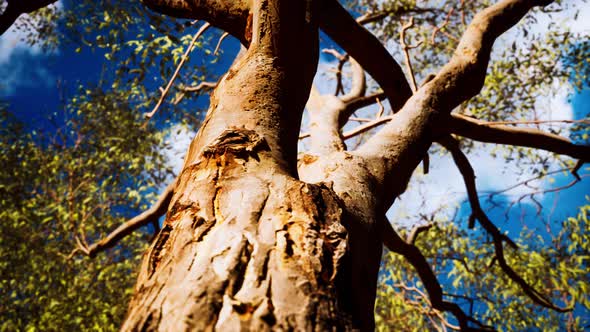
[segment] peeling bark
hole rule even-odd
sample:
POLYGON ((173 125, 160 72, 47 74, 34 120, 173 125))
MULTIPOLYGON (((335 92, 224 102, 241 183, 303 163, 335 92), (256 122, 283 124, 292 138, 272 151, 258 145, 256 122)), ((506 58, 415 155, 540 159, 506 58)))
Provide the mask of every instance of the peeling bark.
POLYGON ((344 282, 341 265, 345 264, 347 248, 347 232, 342 224, 346 219, 340 200, 330 189, 323 185, 306 184, 272 168, 267 160, 268 146, 253 133, 238 129, 230 129, 219 139, 193 166, 185 168, 179 179, 179 184, 163 229, 144 260, 136 294, 130 305, 130 312, 122 330, 219 330, 223 331, 284 329, 311 330, 350 329, 353 315, 347 306, 351 301, 345 292, 338 292, 338 283, 344 282))

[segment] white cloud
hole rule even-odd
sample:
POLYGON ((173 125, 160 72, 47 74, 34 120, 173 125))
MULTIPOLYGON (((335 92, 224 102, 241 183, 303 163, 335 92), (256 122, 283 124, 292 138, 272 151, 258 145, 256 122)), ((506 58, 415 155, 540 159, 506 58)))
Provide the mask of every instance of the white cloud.
POLYGON ((28 53, 32 55, 38 55, 41 51, 39 47, 35 45, 32 46, 21 40, 25 37, 25 32, 18 30, 13 26, 3 34, 0 38, 0 66, 3 66, 9 63, 12 58, 19 53, 28 53))
POLYGON ((175 124, 171 129, 165 140, 169 148, 163 150, 163 154, 166 156, 169 166, 172 168, 175 175, 179 174, 182 168, 184 162, 184 158, 192 140, 197 134, 187 129, 187 127, 181 124, 175 124))
POLYGON ((45 67, 43 65, 28 63, 29 57, 16 57, 16 58, 4 64, 0 64, 0 76, 2 79, 0 82, 0 95, 6 96, 13 95, 17 92, 18 88, 37 87, 50 87, 55 84, 55 76, 45 67))
MULTIPOLYGON (((26 31, 17 29, 14 23, 0 38, 0 66, 7 64, 12 58, 20 53, 27 53, 31 55, 37 55, 41 54, 41 48, 37 45, 30 45, 24 41, 29 33, 32 33, 34 38, 38 34, 36 30, 26 31)), ((59 1, 49 6, 55 7, 58 11, 64 7, 60 0, 59 1)), ((20 16, 24 18, 28 15, 27 14, 20 16)), ((31 21, 32 26, 36 24, 31 21)))
MULTIPOLYGON (((55 79, 52 73, 45 67, 38 64, 34 64, 30 61, 31 57, 44 56, 46 55, 38 44, 32 45, 24 41, 28 34, 32 33, 33 35, 37 33, 35 29, 28 31, 18 30, 15 24, 0 37, 0 75, 3 79, 0 83, 0 94, 5 95, 13 95, 19 87, 27 87, 42 86, 47 87, 55 83, 55 79)), ((52 5, 60 11, 63 6, 60 1, 52 5)))

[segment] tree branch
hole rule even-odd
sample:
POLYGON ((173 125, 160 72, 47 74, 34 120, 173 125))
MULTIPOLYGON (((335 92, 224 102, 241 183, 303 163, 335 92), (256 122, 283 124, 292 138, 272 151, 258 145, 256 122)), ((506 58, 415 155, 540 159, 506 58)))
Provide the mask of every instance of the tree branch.
POLYGON ((504 256, 503 242, 507 243, 515 249, 517 248, 516 244, 496 227, 484 212, 480 204, 476 187, 475 178, 475 174, 472 167, 467 158, 460 149, 457 141, 450 136, 445 136, 437 141, 451 152, 454 161, 463 177, 472 211, 470 219, 470 223, 477 219, 486 232, 492 236, 495 250, 495 257, 501 269, 510 279, 516 283, 531 300, 537 304, 554 310, 560 312, 567 312, 573 310, 573 307, 569 308, 565 308, 559 307, 554 304, 543 294, 536 290, 530 285, 508 265, 504 256))
MULTIPOLYGON (((493 330, 467 315, 462 310, 457 304, 443 300, 443 294, 441 286, 426 259, 418 247, 403 240, 393 228, 385 216, 381 222, 382 226, 381 234, 384 245, 391 251, 399 254, 406 258, 415 269, 428 293, 431 306, 436 309, 451 312, 457 319, 462 331, 479 330, 493 330), (469 327, 469 321, 479 325, 479 329, 473 329, 469 327)), ((422 231, 427 230, 423 227, 422 231)))
POLYGON ((396 197, 405 191, 407 184, 415 169, 424 157, 437 134, 443 131, 444 117, 461 103, 479 92, 483 84, 493 42, 502 33, 515 24, 534 6, 547 4, 551 2, 547 0, 504 0, 484 10, 476 15, 464 34, 452 58, 432 80, 424 85, 405 103, 403 108, 393 116, 392 120, 357 150, 360 155, 372 161, 375 176, 387 189, 383 198, 384 210, 388 208, 396 197))
POLYGON ((479 93, 484 83, 488 63, 494 40, 517 23, 532 8, 536 6, 544 6, 550 4, 553 0, 503 0, 485 9, 476 15, 465 31, 453 56, 432 81, 423 87, 433 95, 433 108, 448 113, 462 102, 479 93))
POLYGON ((202 0, 198 1, 184 0, 142 0, 142 3, 153 11, 172 17, 187 19, 205 20, 215 27, 227 32, 239 40, 245 46, 249 45, 251 36, 247 35, 248 18, 251 5, 249 1, 239 0, 234 1, 222 0, 202 0))
POLYGON ((199 37, 208 29, 210 25, 209 23, 204 23, 201 27, 193 37, 190 43, 185 52, 181 58, 179 63, 177 66, 175 71, 169 81, 165 89, 161 91, 161 95, 157 103, 154 108, 151 112, 145 114, 146 118, 150 119, 157 111, 166 97, 170 89, 180 72, 180 70, 186 61, 196 42, 199 37))
POLYGON ((95 257, 97 253, 113 247, 122 239, 141 227, 153 222, 157 223, 159 218, 165 214, 170 203, 176 183, 176 180, 169 185, 161 195, 156 203, 152 207, 121 225, 103 239, 89 246, 82 243, 76 238, 78 247, 70 254, 70 257, 79 251, 90 257, 95 257))
POLYGON ((320 18, 319 20, 320 28, 327 34, 351 56, 377 81, 387 96, 392 109, 394 112, 400 109, 405 102, 412 94, 409 86, 401 68, 377 38, 360 24, 335 0, 327 0, 321 2, 320 18))
POLYGON ((309 135, 311 142, 310 152, 319 155, 323 155, 338 151, 343 151, 345 148, 340 132, 339 120, 341 112, 345 109, 345 105, 339 97, 332 95, 321 95, 314 85, 312 87, 306 106, 307 111, 310 117, 309 126, 309 135))
POLYGON ((490 123, 458 114, 452 114, 449 120, 448 130, 452 133, 481 142, 512 145, 535 148, 566 155, 580 160, 584 162, 590 162, 590 146, 584 145, 577 145, 573 143, 568 139, 564 137, 532 128, 520 128, 492 123, 490 123))
POLYGON ((202 90, 210 90, 214 89, 217 85, 217 82, 208 82, 204 81, 195 86, 182 86, 178 88, 181 92, 172 102, 175 106, 183 100, 187 92, 195 93, 193 92, 199 92, 202 90))

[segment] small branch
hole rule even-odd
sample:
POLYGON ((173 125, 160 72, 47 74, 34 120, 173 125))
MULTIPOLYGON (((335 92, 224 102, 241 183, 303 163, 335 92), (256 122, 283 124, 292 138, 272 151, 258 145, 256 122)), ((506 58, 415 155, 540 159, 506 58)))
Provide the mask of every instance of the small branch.
POLYGON ((510 279, 516 283, 531 300, 537 304, 554 310, 560 312, 567 312, 573 310, 573 307, 569 308, 565 308, 559 307, 554 304, 543 294, 536 290, 530 285, 508 265, 504 256, 504 251, 503 242, 505 242, 515 249, 517 248, 516 244, 496 227, 484 212, 479 201, 475 180, 475 174, 469 161, 460 149, 457 141, 449 135, 438 140, 446 149, 450 151, 454 161, 463 177, 472 211, 472 215, 471 220, 477 219, 480 224, 493 239, 495 251, 495 257, 501 269, 510 279))
POLYGON ((76 253, 81 252, 90 257, 95 257, 97 253, 113 247, 122 239, 141 227, 151 223, 157 223, 159 218, 165 214, 170 203, 176 183, 175 181, 169 185, 161 195, 156 203, 149 209, 121 225, 103 239, 96 243, 89 245, 84 241, 83 242, 75 235, 75 239, 78 247, 72 251, 68 257, 73 257, 76 253))
POLYGON ((357 135, 361 134, 378 126, 386 123, 393 119, 393 115, 389 115, 391 116, 384 116, 376 119, 371 122, 361 125, 351 130, 346 132, 342 135, 343 139, 349 139, 357 135))
POLYGON ((543 178, 552 175, 568 171, 573 172, 574 168, 562 168, 564 169, 560 169, 536 176, 525 180, 514 184, 504 189, 497 191, 492 192, 488 192, 488 197, 489 195, 490 199, 497 195, 504 193, 523 185, 529 187, 529 183, 543 178))
POLYGON ((411 232, 408 234, 406 242, 411 245, 414 245, 417 238, 422 232, 426 232, 427 231, 435 225, 432 223, 428 223, 430 224, 421 225, 413 228, 411 232))
POLYGON ((586 124, 590 124, 590 120, 586 119, 581 119, 579 120, 533 120, 527 121, 529 120, 519 121, 499 121, 487 122, 489 121, 483 122, 487 125, 491 126, 506 125, 529 124, 536 124, 555 123, 574 124, 581 123, 586 124))
POLYGON ((161 92, 161 96, 158 101, 154 108, 151 112, 145 114, 146 119, 150 119, 155 114, 163 102, 175 80, 179 74, 182 67, 188 58, 188 56, 192 50, 197 40, 207 29, 211 25, 208 23, 204 23, 192 39, 188 47, 182 57, 176 69, 168 83, 165 89, 161 92))
POLYGON ((451 15, 453 14, 454 8, 451 8, 447 14, 447 15, 444 22, 439 26, 435 26, 435 27, 431 36, 431 43, 434 44, 435 42, 435 38, 438 32, 443 32, 446 36, 455 41, 459 40, 455 37, 449 34, 444 32, 443 29, 449 24, 451 15))
POLYGON ((397 112, 411 95, 411 90, 399 65, 377 37, 367 30, 352 17, 345 8, 341 6, 337 0, 320 1, 319 20, 320 28, 362 66, 365 71, 374 78, 386 94, 393 112, 397 112))
POLYGON ((349 59, 349 57, 347 54, 343 55, 334 49, 323 49, 322 52, 323 53, 329 54, 335 57, 338 61, 337 69, 335 71, 337 85, 336 86, 334 94, 336 96, 341 93, 344 93, 343 89, 342 78, 342 73, 344 65, 349 59))
POLYGON ((417 85, 410 58, 409 54, 409 50, 419 47, 424 41, 420 41, 417 45, 407 45, 405 38, 405 34, 407 30, 414 26, 414 18, 410 17, 409 21, 405 24, 403 24, 400 34, 400 42, 405 59, 406 68, 411 81, 411 87, 414 94, 417 90, 417 85))
POLYGON ((351 101, 364 96, 366 91, 366 83, 365 74, 363 69, 360 65, 354 58, 350 58, 351 67, 352 73, 352 81, 350 91, 340 98, 344 103, 348 103, 351 101))
POLYGON ((215 55, 217 55, 221 45, 224 40, 229 34, 228 32, 224 32, 220 37, 213 53, 215 55))
POLYGON ((198 92, 202 90, 209 89, 213 89, 217 86, 217 82, 202 82, 195 86, 185 86, 178 88, 182 92, 179 96, 174 99, 172 103, 176 105, 181 102, 187 92, 198 92))
POLYGON ((363 25, 376 22, 384 19, 388 17, 396 18, 408 14, 421 14, 426 13, 437 14, 441 11, 437 8, 420 8, 412 6, 408 8, 397 8, 393 10, 384 10, 379 12, 369 13, 359 16, 356 20, 359 24, 363 25))
POLYGON ((376 118, 381 118, 383 116, 385 109, 379 98, 376 98, 376 103, 378 104, 379 108, 379 110, 376 116, 376 118))

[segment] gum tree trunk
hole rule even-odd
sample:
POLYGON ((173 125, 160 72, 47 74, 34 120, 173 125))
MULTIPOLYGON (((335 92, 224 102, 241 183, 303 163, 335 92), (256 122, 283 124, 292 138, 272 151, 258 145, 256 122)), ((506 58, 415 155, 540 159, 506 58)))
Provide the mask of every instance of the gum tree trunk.
POLYGON ((147 330, 215 330, 225 331, 248 330, 349 330, 353 328, 373 329, 374 293, 381 245, 372 245, 374 260, 364 257, 363 265, 372 260, 371 273, 355 269, 350 247, 356 242, 350 239, 346 228, 352 224, 355 216, 347 212, 343 201, 327 183, 313 184, 300 181, 297 174, 297 143, 301 117, 317 64, 318 33, 306 1, 258 0, 253 3, 246 31, 253 31, 244 38, 250 41, 249 48, 222 79, 212 95, 210 108, 201 130, 192 143, 176 187, 163 228, 144 258, 134 296, 122 331, 147 330), (366 279, 365 284, 358 284, 360 279, 366 279))
MULTIPOLYGON (((399 67, 375 37, 360 27, 335 0, 183 0, 142 0, 147 6, 164 14, 207 21, 237 37, 248 48, 218 84, 211 97, 209 113, 191 145, 161 232, 144 258, 134 295, 122 331, 242 330, 374 330, 373 309, 382 242, 411 261, 427 289, 432 308, 453 312, 462 330, 472 330, 470 323, 487 328, 466 315, 457 304, 446 302, 436 277, 418 248, 403 240, 385 220, 385 212, 405 189, 412 174, 434 140, 453 143, 449 133, 474 133, 490 138, 490 131, 481 131, 478 124, 449 114, 455 107, 479 92, 484 82, 490 52, 495 39, 522 18, 534 6, 549 4, 549 0, 503 0, 476 15, 465 31, 452 58, 435 76, 412 94, 399 67), (310 109, 310 138, 324 141, 314 145, 314 154, 298 156, 297 145, 302 115, 317 66, 318 46, 318 26, 342 45, 378 81, 396 112, 388 123, 355 151, 347 152, 339 130, 350 115, 344 100, 324 99, 317 110, 310 109)), ((506 135, 504 141, 493 136, 490 141, 529 146, 533 136, 537 145, 555 151, 546 143, 573 144, 538 132, 527 132, 529 143, 522 144, 519 134, 500 129, 491 135, 506 135)), ((499 262, 503 261, 501 233, 474 204, 479 224, 493 236, 499 262)), ((536 302, 550 308, 556 307, 536 294, 504 261, 503 269, 536 302)), ((466 185, 474 193, 473 174, 466 176, 466 185)))

